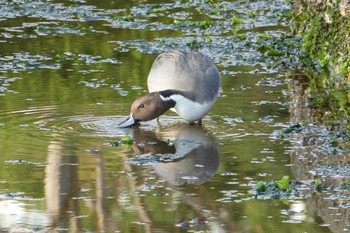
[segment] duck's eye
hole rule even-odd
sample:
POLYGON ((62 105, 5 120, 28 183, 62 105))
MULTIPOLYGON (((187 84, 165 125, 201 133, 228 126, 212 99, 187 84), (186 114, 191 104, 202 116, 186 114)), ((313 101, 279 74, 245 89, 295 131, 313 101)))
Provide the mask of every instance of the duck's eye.
POLYGON ((144 108, 145 107, 144 104, 140 104, 139 107, 140 108, 144 108))

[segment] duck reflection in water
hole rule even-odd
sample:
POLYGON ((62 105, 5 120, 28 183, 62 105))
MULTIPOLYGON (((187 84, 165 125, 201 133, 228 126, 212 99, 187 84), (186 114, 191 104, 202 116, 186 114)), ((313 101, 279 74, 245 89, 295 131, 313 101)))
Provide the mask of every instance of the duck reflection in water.
POLYGON ((199 126, 177 125, 167 128, 157 129, 156 133, 148 131, 144 131, 137 128, 134 129, 134 139, 135 143, 132 147, 134 151, 138 156, 129 160, 128 162, 139 165, 148 165, 152 166, 156 173, 170 184, 177 186, 188 184, 193 184, 197 185, 205 183, 213 177, 218 169, 221 156, 217 145, 204 129, 199 126))

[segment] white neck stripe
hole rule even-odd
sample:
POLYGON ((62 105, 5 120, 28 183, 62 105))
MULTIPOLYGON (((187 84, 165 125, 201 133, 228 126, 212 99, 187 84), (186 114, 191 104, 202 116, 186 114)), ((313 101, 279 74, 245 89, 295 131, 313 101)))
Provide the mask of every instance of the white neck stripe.
POLYGON ((164 97, 164 96, 160 94, 160 97, 162 101, 167 101, 174 100, 170 97, 172 97, 172 95, 168 97, 164 97))
POLYGON ((215 102, 215 99, 212 101, 202 103, 198 103, 189 99, 184 96, 180 94, 173 94, 168 97, 163 97, 165 96, 160 95, 162 101, 170 101, 170 100, 175 102, 175 106, 174 107, 176 112, 184 119, 190 122, 195 122, 193 121, 199 120, 209 111, 215 102))

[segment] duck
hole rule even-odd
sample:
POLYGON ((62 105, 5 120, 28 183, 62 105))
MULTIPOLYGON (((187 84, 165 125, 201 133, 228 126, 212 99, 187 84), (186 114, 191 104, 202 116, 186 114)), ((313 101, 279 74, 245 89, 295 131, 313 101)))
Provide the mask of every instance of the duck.
POLYGON ((149 94, 143 96, 137 99, 133 102, 129 116, 117 125, 120 127, 129 127, 144 121, 149 121, 157 118, 169 110, 176 112, 184 120, 192 124, 202 124, 202 119, 211 109, 214 105, 218 96, 221 80, 221 76, 217 67, 209 57, 199 52, 173 49, 164 52, 157 56, 152 65, 147 79, 147 83, 149 94))

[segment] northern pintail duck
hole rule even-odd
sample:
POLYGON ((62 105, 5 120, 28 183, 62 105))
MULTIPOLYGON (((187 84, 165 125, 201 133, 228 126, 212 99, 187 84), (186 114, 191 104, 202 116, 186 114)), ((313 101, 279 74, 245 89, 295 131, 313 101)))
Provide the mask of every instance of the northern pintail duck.
POLYGON ((214 63, 206 56, 198 52, 188 51, 170 50, 159 55, 153 63, 147 81, 148 88, 150 93, 134 101, 131 108, 131 112, 128 118, 119 124, 120 127, 126 127, 131 126, 140 121, 148 121, 158 117, 170 109, 176 112, 183 119, 191 123, 198 122, 200 125, 202 119, 210 110, 213 106, 217 98, 221 79, 220 73, 214 63))

